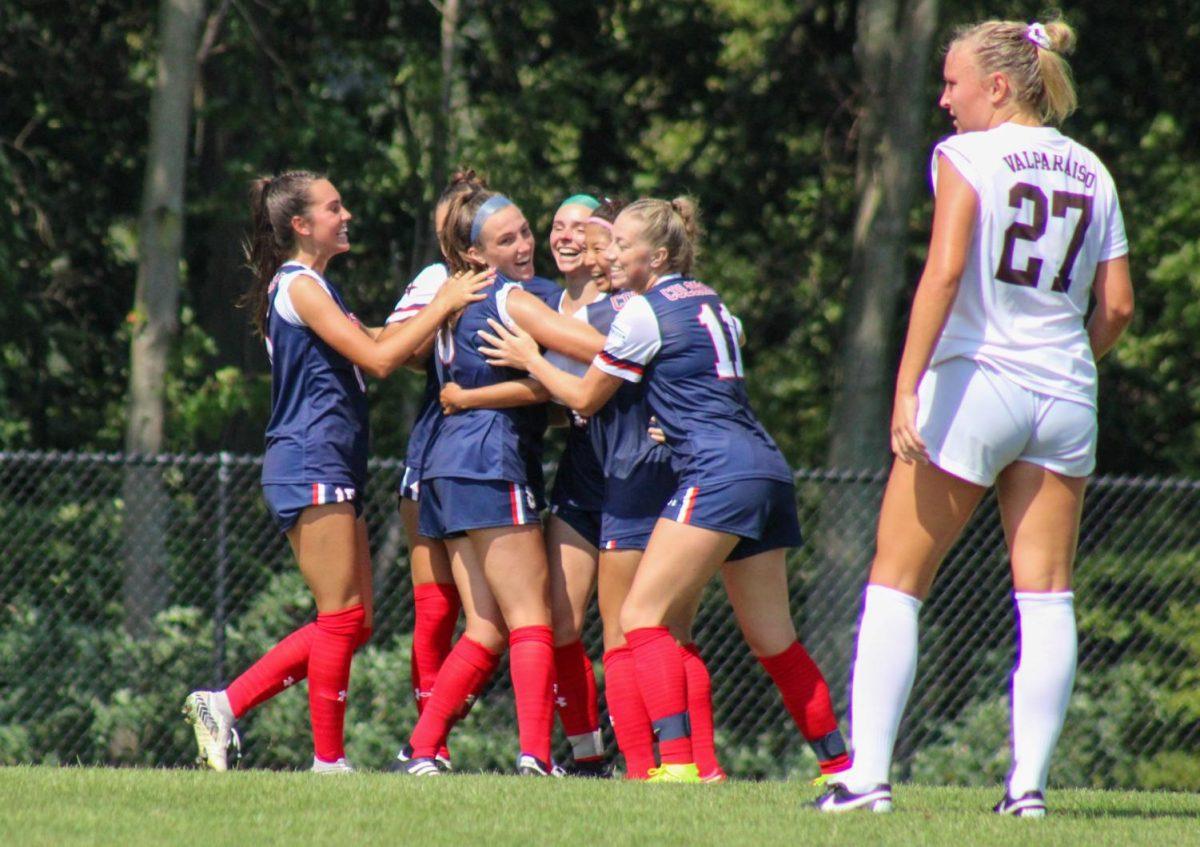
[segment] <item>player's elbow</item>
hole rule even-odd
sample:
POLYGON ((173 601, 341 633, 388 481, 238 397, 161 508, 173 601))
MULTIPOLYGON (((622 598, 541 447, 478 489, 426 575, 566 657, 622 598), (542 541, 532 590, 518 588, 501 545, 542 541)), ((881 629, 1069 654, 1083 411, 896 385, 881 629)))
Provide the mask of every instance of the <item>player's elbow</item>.
POLYGON ((594 416, 604 405, 604 401, 599 399, 585 396, 580 396, 577 403, 571 403, 571 408, 575 410, 580 416, 587 418, 594 416))
POLYGON ((386 357, 376 356, 365 362, 360 363, 360 368, 370 376, 377 379, 383 379, 390 375, 393 371, 403 363, 403 360, 397 360, 386 357))

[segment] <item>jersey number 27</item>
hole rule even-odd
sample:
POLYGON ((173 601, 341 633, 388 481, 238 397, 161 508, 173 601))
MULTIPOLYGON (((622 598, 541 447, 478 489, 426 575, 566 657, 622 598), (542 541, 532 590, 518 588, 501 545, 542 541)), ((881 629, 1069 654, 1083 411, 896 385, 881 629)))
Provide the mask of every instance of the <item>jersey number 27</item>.
POLYGON ((1027 200, 1031 204, 1033 214, 1031 223, 1015 221, 1006 229, 1002 257, 995 277, 1002 282, 1029 287, 1037 287, 1044 259, 1030 257, 1024 269, 1013 268, 1013 255, 1017 240, 1036 242, 1045 234, 1047 223, 1047 205, 1054 217, 1065 219, 1069 209, 1078 210, 1079 215, 1060 267, 1050 289, 1057 292, 1068 292, 1071 284, 1071 274, 1077 257, 1083 245, 1086 232, 1092 218, 1093 198, 1087 195, 1063 191, 1053 191, 1050 203, 1041 188, 1029 183, 1016 183, 1009 191, 1009 206, 1019 211, 1027 200))

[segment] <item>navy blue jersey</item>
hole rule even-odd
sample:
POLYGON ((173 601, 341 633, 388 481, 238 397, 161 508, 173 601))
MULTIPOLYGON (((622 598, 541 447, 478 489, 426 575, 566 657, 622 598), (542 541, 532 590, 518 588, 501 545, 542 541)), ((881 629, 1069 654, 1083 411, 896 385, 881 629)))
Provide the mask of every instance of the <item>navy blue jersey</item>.
MULTIPOLYGON (((589 420, 588 434, 603 477, 611 479, 628 479, 640 465, 649 462, 670 462, 670 454, 666 446, 653 441, 646 432, 651 414, 645 398, 645 387, 643 383, 624 382, 611 399, 589 420)), ((588 321, 593 327, 607 335, 616 316, 635 295, 631 292, 620 292, 588 306, 588 321)))
MULTIPOLYGON (((558 311, 564 294, 565 289, 553 281, 535 276, 527 282, 521 283, 521 286, 542 301, 553 310, 558 311)), ((497 284, 501 284, 501 280, 506 280, 503 276, 498 275, 497 284)))
MULTIPOLYGON (((592 425, 571 414, 565 445, 556 473, 554 490, 551 495, 551 504, 566 504, 583 511, 599 512, 603 504, 605 473, 589 431, 592 425)), ((606 335, 618 310, 630 297, 622 293, 616 299, 605 296, 581 308, 575 315, 606 335)), ((555 352, 547 352, 547 358, 563 369, 581 375, 587 370, 587 365, 555 352)))
POLYGON ((315 271, 299 263, 289 262, 281 267, 269 285, 266 342, 272 370, 272 410, 267 429, 262 478, 263 484, 298 483, 347 483, 361 490, 366 485, 369 430, 365 384, 360 370, 307 327, 292 306, 289 289, 298 276, 310 276, 322 286, 346 315, 353 319, 336 288, 315 271))
MULTIPOLYGON (((482 480, 503 480, 530 485, 538 483, 546 418, 545 405, 505 409, 473 409, 443 417, 430 440, 421 464, 421 478, 453 477, 482 480)), ((505 306, 508 294, 523 287, 499 276, 484 300, 468 304, 452 327, 442 326, 434 346, 439 386, 453 382, 466 389, 483 387, 528 376, 524 371, 491 366, 479 349, 484 343, 478 334, 479 330, 492 331, 488 318, 510 325, 505 306)))
POLYGON ((593 363, 604 372, 633 383, 645 382, 647 400, 667 438, 682 485, 711 484, 739 479, 762 478, 791 481, 792 475, 780 451, 752 413, 745 387, 737 323, 714 290, 701 282, 672 275, 661 280, 644 295, 631 299, 614 320, 603 350, 593 363))

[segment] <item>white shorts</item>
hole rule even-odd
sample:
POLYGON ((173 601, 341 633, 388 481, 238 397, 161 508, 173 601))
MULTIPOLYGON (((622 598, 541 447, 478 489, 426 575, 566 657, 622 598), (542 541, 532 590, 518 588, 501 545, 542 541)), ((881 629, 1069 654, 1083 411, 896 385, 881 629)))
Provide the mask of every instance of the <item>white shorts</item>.
POLYGON ((928 369, 919 386, 917 426, 932 462, 941 469, 975 484, 991 487, 1002 470, 1017 460, 1032 463, 1064 476, 1086 477, 1094 470, 1097 435, 1096 410, 1085 404, 1036 392, 1017 385, 987 364, 956 356, 928 369))

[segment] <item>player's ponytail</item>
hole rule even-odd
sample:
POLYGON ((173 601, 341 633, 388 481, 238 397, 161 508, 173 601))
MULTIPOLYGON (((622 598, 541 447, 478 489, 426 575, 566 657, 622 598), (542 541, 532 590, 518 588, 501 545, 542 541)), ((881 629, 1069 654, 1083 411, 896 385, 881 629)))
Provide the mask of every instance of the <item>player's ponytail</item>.
POLYGON ((1074 49, 1076 38, 1074 30, 1063 20, 1056 18, 1046 23, 1027 24, 1022 22, 993 20, 958 29, 950 43, 950 48, 963 44, 973 50, 981 74, 1003 73, 1008 81, 1015 99, 1023 110, 1036 116, 1044 123, 1060 123, 1074 111, 1077 105, 1077 97, 1069 65, 1065 57, 1074 49))
POLYGON ((614 222, 621 211, 627 206, 626 202, 618 198, 614 198, 604 197, 598 207, 592 211, 589 217, 589 221, 594 218, 606 222, 610 224, 614 222))
POLYGON ((623 210, 622 214, 637 215, 643 222, 642 237, 654 248, 664 248, 667 254, 666 271, 685 275, 690 274, 699 251, 700 228, 698 206, 692 198, 681 196, 670 201, 648 198, 637 200, 623 210))
POLYGON ((437 205, 448 203, 452 198, 459 194, 472 192, 477 189, 487 189, 487 181, 472 168, 464 167, 454 173, 438 198, 437 205))
POLYGON ((248 267, 254 276, 251 285, 237 305, 251 310, 251 319, 258 334, 265 336, 269 284, 278 269, 293 253, 296 243, 291 221, 294 216, 305 216, 309 205, 308 192, 311 183, 322 177, 306 171, 292 171, 273 177, 261 177, 252 181, 250 189, 251 233, 242 243, 248 267))
POLYGON ((472 229, 475 217, 481 206, 491 198, 499 196, 496 192, 491 191, 480 181, 452 194, 448 201, 445 223, 438 236, 441 250, 452 273, 481 270, 483 266, 471 260, 467 255, 474 242, 472 235, 472 229))

